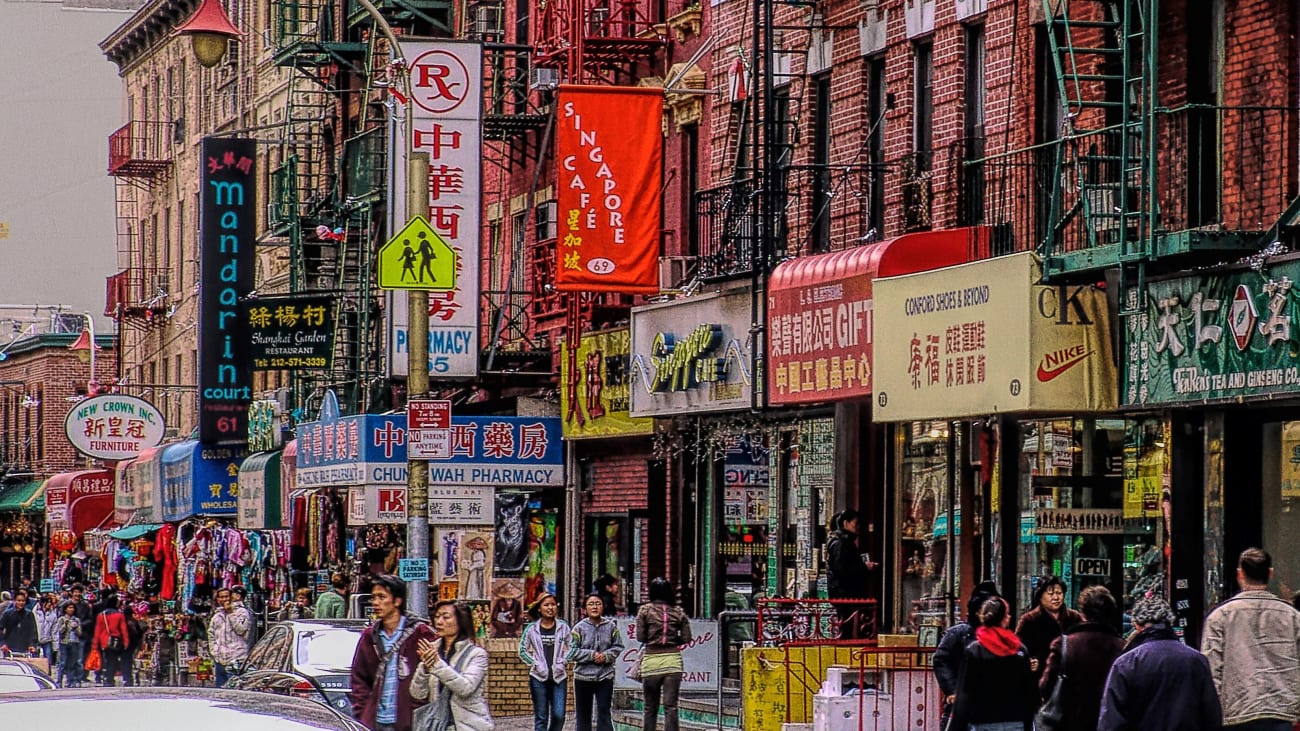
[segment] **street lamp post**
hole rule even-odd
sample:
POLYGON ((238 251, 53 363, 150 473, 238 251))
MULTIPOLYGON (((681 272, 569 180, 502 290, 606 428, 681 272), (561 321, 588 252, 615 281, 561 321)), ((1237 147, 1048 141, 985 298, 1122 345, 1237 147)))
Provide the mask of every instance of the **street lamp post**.
MULTIPOLYGON (((224 54, 227 41, 241 34, 229 21, 217 0, 203 0, 199 10, 177 29, 177 33, 191 35, 196 56, 204 66, 215 66, 224 54)), ((429 393, 428 348, 429 328, 427 291, 408 290, 408 399, 421 397, 429 393)), ((394 70, 406 91, 405 118, 406 149, 408 153, 406 169, 407 193, 405 219, 409 220, 416 215, 427 216, 429 212, 428 176, 429 155, 410 148, 409 140, 413 132, 414 114, 409 75, 394 64, 394 70)), ((412 459, 408 464, 408 485, 407 558, 429 560, 428 520, 428 462, 412 459)), ((394 60, 403 57, 400 41, 387 21, 370 0, 357 0, 389 43, 394 60)), ((413 581, 409 584, 406 609, 419 616, 428 616, 428 581, 413 581)))

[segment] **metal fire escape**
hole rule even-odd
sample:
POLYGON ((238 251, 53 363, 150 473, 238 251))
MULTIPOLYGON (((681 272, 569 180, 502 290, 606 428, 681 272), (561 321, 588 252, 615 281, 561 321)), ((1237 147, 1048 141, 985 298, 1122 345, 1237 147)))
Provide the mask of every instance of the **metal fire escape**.
POLYGON ((105 315, 115 319, 120 333, 125 325, 142 331, 150 329, 157 317, 167 312, 170 303, 171 273, 146 253, 146 241, 140 199, 152 186, 167 181, 172 169, 174 126, 161 121, 131 121, 110 135, 108 175, 115 177, 115 206, 118 273, 108 278, 105 315))
MULTIPOLYGON (((663 45, 664 28, 658 7, 647 0, 552 0, 534 5, 540 20, 534 38, 534 62, 538 72, 547 74, 556 84, 628 85, 649 72, 649 65, 663 45)), ((627 317, 632 298, 626 295, 583 293, 560 293, 546 290, 544 285, 554 282, 557 268, 554 232, 545 238, 539 229, 527 256, 533 291, 535 315, 550 316, 555 305, 562 305, 563 323, 570 345, 565 354, 572 372, 577 372, 577 338, 581 333, 627 317)))
MULTIPOLYGON (((551 112, 554 84, 545 73, 534 79, 526 21, 528 9, 525 3, 522 16, 507 24, 504 0, 478 0, 466 6, 468 38, 483 42, 483 136, 486 149, 485 161, 499 166, 502 174, 488 177, 499 181, 503 188, 490 194, 495 200, 507 200, 511 170, 528 170, 530 165, 540 166, 540 159, 551 138, 553 117, 551 112)), ((529 326, 536 313, 530 311, 524 240, 517 232, 506 242, 500 222, 490 226, 491 233, 485 242, 485 261, 492 262, 481 295, 486 328, 481 372, 488 373, 547 372, 550 354, 539 342, 529 326)), ((540 239, 547 228, 546 203, 537 204, 535 184, 530 191, 528 207, 540 239)))

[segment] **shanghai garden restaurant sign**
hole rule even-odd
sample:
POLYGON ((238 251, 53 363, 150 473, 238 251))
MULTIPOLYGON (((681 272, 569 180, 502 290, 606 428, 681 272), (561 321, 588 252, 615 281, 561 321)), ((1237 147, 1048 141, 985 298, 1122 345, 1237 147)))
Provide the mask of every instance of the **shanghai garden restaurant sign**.
MULTIPOLYGON (((1296 282, 1300 275, 1300 259, 1289 259, 1255 270, 1250 268, 1149 282, 1139 314, 1128 316, 1123 324, 1125 374, 1121 398, 1125 406, 1210 402, 1249 397, 1300 393, 1300 332, 1296 331, 1300 305, 1296 282)), ((1132 299, 1139 296, 1135 290, 1128 293, 1132 299)))

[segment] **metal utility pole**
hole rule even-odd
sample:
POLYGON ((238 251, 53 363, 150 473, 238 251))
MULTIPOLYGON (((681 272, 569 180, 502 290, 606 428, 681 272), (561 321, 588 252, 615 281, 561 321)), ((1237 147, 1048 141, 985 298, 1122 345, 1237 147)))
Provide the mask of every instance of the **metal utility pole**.
MULTIPOLYGON (((407 152, 406 180, 407 188, 404 220, 409 221, 417 215, 427 217, 429 213, 429 153, 416 151, 411 147, 414 125, 414 106, 409 74, 404 70, 398 73, 406 95, 403 145, 407 152)), ((426 395, 429 389, 428 364, 429 321, 427 292, 420 290, 408 290, 408 369, 407 396, 408 400, 426 395)), ((429 560, 428 505, 428 462, 421 460, 408 460, 407 528, 406 557, 429 560)), ((405 609, 420 617, 428 617, 428 581, 417 580, 409 582, 405 609)), ((394 59, 404 57, 399 40, 386 20, 370 0, 357 0, 372 18, 388 42, 394 59)))

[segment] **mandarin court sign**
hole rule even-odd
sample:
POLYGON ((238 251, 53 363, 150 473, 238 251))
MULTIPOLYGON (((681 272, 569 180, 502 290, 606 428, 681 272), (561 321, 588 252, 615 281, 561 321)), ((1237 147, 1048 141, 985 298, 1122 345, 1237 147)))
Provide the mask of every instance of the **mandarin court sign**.
POLYGON ((134 459, 144 450, 157 446, 162 441, 165 431, 164 417, 153 405, 139 398, 120 394, 108 394, 83 400, 74 405, 65 419, 65 433, 70 443, 81 453, 96 459, 111 461, 134 459))
POLYGON ((247 442, 248 406, 251 399, 252 378, 247 321, 240 316, 242 304, 254 288, 257 189, 256 141, 248 139, 206 137, 202 142, 200 189, 200 285, 198 289, 198 358, 199 438, 203 443, 241 444, 247 442))
POLYGON ((1274 261, 1259 270, 1247 269, 1148 282, 1144 295, 1134 289, 1126 293, 1129 303, 1138 306, 1139 314, 1125 318, 1123 343, 1125 368, 1121 402, 1127 406, 1196 403, 1300 393, 1300 300, 1300 259, 1292 258, 1274 261))

